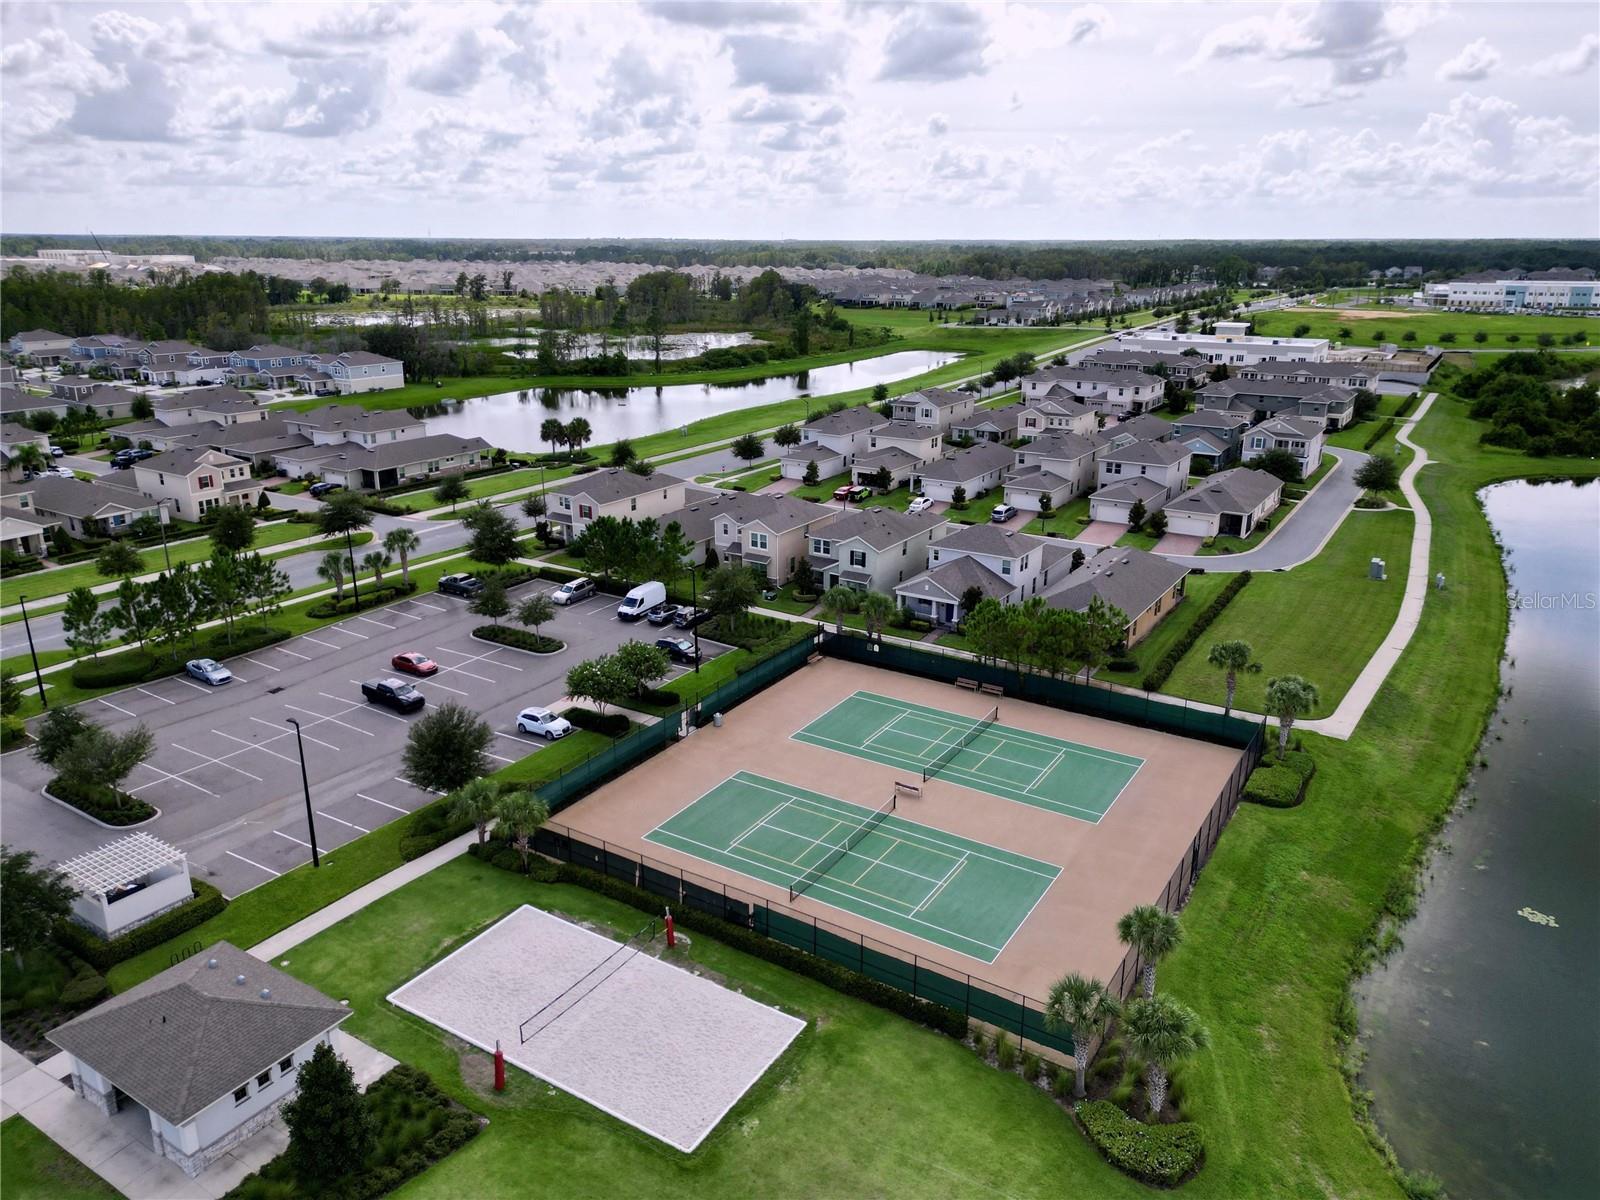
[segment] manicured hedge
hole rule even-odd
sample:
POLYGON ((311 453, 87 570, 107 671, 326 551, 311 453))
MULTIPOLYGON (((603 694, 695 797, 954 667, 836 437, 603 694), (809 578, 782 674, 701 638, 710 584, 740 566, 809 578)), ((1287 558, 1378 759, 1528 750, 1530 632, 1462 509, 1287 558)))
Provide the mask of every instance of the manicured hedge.
MULTIPOLYGON (((682 928, 699 931, 737 949, 823 983, 844 994, 871 1003, 959 1040, 966 1038, 968 1027, 966 1016, 950 1008, 920 999, 869 977, 721 919, 684 907, 675 914, 676 924, 682 928)), ((557 880, 582 886, 649 913, 658 915, 663 905, 662 898, 623 882, 570 864, 558 864, 557 880)))
POLYGON ((29 736, 22 718, 15 716, 6 716, 0 719, 0 753, 28 744, 29 736))
POLYGON ((476 627, 473 631, 473 637, 530 652, 545 654, 555 653, 565 649, 565 643, 557 639, 542 635, 536 635, 532 631, 504 626, 487 625, 476 627))
POLYGON ((116 791, 100 783, 84 783, 61 776, 55 776, 47 786, 50 795, 108 825, 123 826, 136 824, 156 816, 156 808, 128 793, 116 791))
POLYGON ((1378 424, 1365 441, 1363 449, 1370 450, 1396 426, 1396 420, 1392 417, 1388 417, 1378 424))
POLYGON ((452 820, 450 816, 452 801, 447 797, 424 806, 409 817, 406 832, 401 836, 398 847, 402 861, 410 861, 473 829, 472 821, 452 820))
POLYGON ((1159 690, 1185 655, 1197 642, 1199 638, 1217 619, 1236 595, 1251 580, 1251 572, 1243 571, 1230 580, 1178 641, 1174 643, 1141 682, 1141 686, 1147 691, 1159 690))
POLYGON ((626 735, 632 723, 626 714, 619 713, 601 714, 595 710, 582 706, 574 706, 563 711, 561 715, 570 721, 575 727, 614 738, 626 735))
POLYGON ((1405 418, 1415 404, 1420 393, 1414 393, 1407 397, 1397 409, 1395 416, 1396 419, 1405 418))
POLYGON ((62 989, 57 1001, 63 1008, 72 1009, 88 1007, 109 995, 109 986, 106 977, 85 961, 62 989))
POLYGON ((176 657, 159 656, 137 648, 100 658, 80 661, 72 669, 71 676, 74 686, 85 689, 128 686, 161 679, 181 671, 183 662, 193 658, 211 657, 219 660, 251 652, 291 637, 288 631, 275 627, 246 626, 236 625, 231 642, 221 629, 210 630, 190 648, 178 648, 176 657))
POLYGON ((384 605, 412 594, 418 588, 415 583, 395 582, 377 586, 369 585, 360 589, 359 604, 354 596, 336 603, 331 599, 325 599, 307 608, 306 616, 313 619, 320 619, 356 613, 384 605))
POLYGON ((194 896, 190 901, 124 934, 108 940, 74 921, 65 921, 57 924, 54 937, 58 943, 100 971, 107 971, 113 966, 179 936, 221 913, 229 903, 216 888, 203 880, 191 879, 194 896))
POLYGON ((1242 796, 1242 800, 1269 807, 1282 808, 1294 807, 1302 801, 1305 781, 1290 769, 1280 766, 1261 766, 1252 771, 1246 783, 1242 796))
POLYGON ((1129 1116, 1110 1101, 1100 1100, 1080 1103, 1074 1111, 1087 1136, 1111 1165, 1142 1182, 1172 1188, 1202 1164, 1204 1149, 1199 1127, 1192 1123, 1147 1125, 1129 1116))

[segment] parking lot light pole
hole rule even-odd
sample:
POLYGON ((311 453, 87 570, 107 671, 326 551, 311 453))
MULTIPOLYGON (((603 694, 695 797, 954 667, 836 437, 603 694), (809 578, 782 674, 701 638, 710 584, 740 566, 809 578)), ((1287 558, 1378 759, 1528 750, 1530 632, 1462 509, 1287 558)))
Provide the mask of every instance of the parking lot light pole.
POLYGON ((171 571, 170 553, 168 549, 167 528, 169 521, 169 514, 168 501, 162 500, 157 503, 160 514, 159 524, 161 531, 163 552, 166 570, 171 571))
POLYGON ((33 639, 31 635, 31 628, 25 606, 26 597, 19 595, 19 601, 35 677, 39 697, 42 709, 47 709, 48 705, 33 639))
POLYGON ((318 850, 308 777, 300 724, 297 719, 288 718, 286 722, 295 727, 300 762, 312 856, 314 868, 320 867, 320 858, 318 850))
POLYGON ((698 616, 697 579, 695 566, 691 564, 689 571, 691 582, 691 602, 692 618, 695 622, 692 628, 692 632, 694 640, 694 671, 698 674, 700 670, 699 623, 698 616))

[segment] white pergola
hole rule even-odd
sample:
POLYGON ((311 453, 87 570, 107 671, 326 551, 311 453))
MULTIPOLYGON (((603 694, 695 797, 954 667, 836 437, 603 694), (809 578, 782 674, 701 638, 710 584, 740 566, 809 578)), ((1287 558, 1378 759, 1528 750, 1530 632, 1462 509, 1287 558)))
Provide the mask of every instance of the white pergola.
POLYGON ((79 893, 72 906, 75 917, 108 939, 188 901, 194 893, 184 852, 142 831, 61 863, 61 872, 79 893))
POLYGON ((105 893, 142 879, 166 867, 183 861, 186 856, 183 852, 149 834, 140 832, 63 862, 60 869, 80 892, 105 893))

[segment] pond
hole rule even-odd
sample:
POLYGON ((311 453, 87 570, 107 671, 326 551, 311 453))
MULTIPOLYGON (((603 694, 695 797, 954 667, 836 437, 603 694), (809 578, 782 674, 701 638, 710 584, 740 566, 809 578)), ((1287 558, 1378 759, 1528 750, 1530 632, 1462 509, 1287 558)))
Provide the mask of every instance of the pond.
POLYGON ((1600 1104, 1593 1085, 1600 1076, 1600 1025, 1594 1006, 1600 991, 1600 544, 1600 484, 1517 482, 1485 490, 1484 507, 1505 548, 1513 595, 1502 683, 1507 692, 1492 722, 1462 807, 1442 835, 1415 919, 1401 930, 1404 946, 1356 989, 1368 1053, 1364 1082, 1375 1094, 1378 1119, 1404 1166, 1437 1174, 1453 1197, 1587 1199, 1600 1193, 1600 1104))
POLYGON ((819 397, 906 379, 958 360, 958 354, 923 351, 903 351, 788 375, 775 376, 740 384, 690 384, 609 390, 593 389, 538 389, 505 392, 446 404, 445 414, 427 417, 428 432, 482 437, 496 447, 524 452, 550 449, 538 440, 541 422, 552 417, 565 421, 581 416, 589 421, 596 445, 626 437, 632 439, 684 426, 706 417, 809 395, 819 397))
MULTIPOLYGON (((756 341, 754 334, 749 332, 728 332, 699 331, 663 335, 662 361, 693 358, 709 350, 749 345, 756 341)), ((521 359, 533 359, 536 355, 540 330, 530 327, 526 337, 499 337, 482 339, 473 344, 512 348, 520 343, 528 348, 522 351, 506 350, 508 356, 521 359)), ((649 337, 634 336, 625 338, 613 337, 604 340, 608 353, 625 352, 629 358, 647 360, 654 358, 649 337)), ((577 337, 577 355, 586 356, 602 352, 602 337, 597 334, 582 334, 577 337)))

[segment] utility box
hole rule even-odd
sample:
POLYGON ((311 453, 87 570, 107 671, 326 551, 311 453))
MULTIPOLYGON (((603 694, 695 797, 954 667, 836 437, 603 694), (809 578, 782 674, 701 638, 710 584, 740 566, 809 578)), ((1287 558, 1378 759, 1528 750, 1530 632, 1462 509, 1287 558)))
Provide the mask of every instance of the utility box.
POLYGON ((1386 565, 1384 560, 1376 557, 1371 560, 1369 567, 1369 578, 1378 581, 1386 581, 1386 565))

